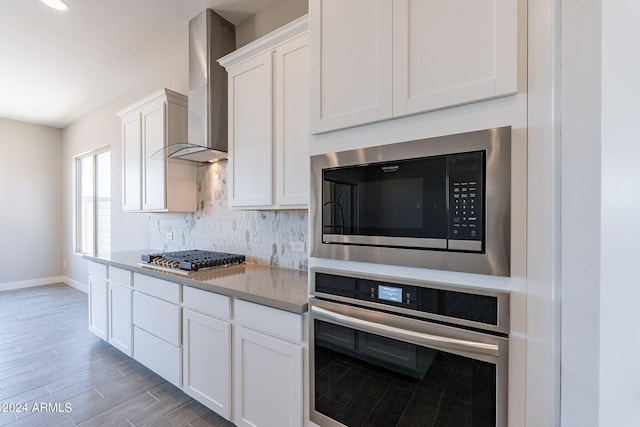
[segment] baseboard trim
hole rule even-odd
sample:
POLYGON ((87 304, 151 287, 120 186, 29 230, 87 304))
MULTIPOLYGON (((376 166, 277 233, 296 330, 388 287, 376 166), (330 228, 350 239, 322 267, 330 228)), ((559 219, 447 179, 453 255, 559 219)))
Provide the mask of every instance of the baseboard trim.
POLYGON ((85 293, 88 293, 88 285, 85 283, 79 282, 68 277, 63 277, 63 282, 68 285, 85 293))
POLYGON ((61 276, 54 276, 51 277, 21 281, 12 282, 0 283, 0 291, 18 289, 47 285, 57 283, 67 283, 68 278, 61 276))
POLYGON ((12 282, 0 283, 0 291, 12 290, 48 285, 58 283, 63 283, 68 285, 85 293, 88 293, 88 287, 86 283, 82 283, 65 276, 51 276, 53 277, 12 282))

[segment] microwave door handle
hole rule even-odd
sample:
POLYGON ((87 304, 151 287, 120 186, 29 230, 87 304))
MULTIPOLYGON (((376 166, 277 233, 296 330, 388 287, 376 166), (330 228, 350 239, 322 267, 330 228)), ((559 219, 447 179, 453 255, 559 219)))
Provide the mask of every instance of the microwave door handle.
POLYGON ((440 336, 409 330, 399 328, 344 315, 322 308, 313 305, 310 310, 316 315, 335 322, 342 325, 346 325, 372 333, 403 341, 409 341, 419 345, 435 347, 444 350, 464 351, 469 353, 480 354, 488 356, 498 357, 499 353, 499 348, 497 344, 483 343, 440 336))

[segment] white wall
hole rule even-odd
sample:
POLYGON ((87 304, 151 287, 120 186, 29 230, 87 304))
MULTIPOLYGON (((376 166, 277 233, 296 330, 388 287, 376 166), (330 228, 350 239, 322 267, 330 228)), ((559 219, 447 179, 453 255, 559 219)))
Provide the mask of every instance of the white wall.
POLYGON ((640 423, 640 343, 636 338, 637 313, 640 294, 637 266, 640 255, 640 167, 640 144, 637 136, 640 60, 634 53, 640 51, 640 7, 636 1, 628 0, 613 3, 599 0, 571 0, 563 2, 562 85, 562 248, 562 426, 636 426, 640 423))
POLYGON ((117 251, 148 248, 149 215, 142 213, 123 213, 122 208, 122 166, 121 123, 116 112, 159 89, 165 87, 184 94, 188 94, 188 71, 187 34, 186 29, 180 37, 183 41, 180 50, 174 50, 165 57, 165 63, 157 69, 157 73, 131 89, 125 94, 117 97, 102 107, 65 128, 62 133, 63 145, 62 157, 63 173, 63 202, 64 232, 63 251, 66 264, 64 275, 80 285, 86 283, 87 273, 87 265, 80 255, 74 254, 73 242, 74 228, 74 175, 73 168, 75 156, 106 145, 111 146, 112 236, 112 251, 117 251))
POLYGON ((600 42, 601 38, 599 0, 567 0, 562 4, 562 50, 561 107, 562 125, 561 164, 562 208, 561 231, 562 286, 561 297, 562 310, 561 345, 562 350, 561 363, 561 418, 563 426, 580 427, 598 426, 599 407, 600 289, 601 167, 600 138, 600 103, 601 99, 600 42))
POLYGON ((62 239, 61 168, 61 155, 62 133, 59 129, 0 118, 0 290, 27 285, 49 283, 47 279, 58 280, 62 272, 62 257, 60 251, 62 239))
POLYGON ((236 27, 236 47, 241 47, 274 30, 308 13, 308 0, 283 0, 273 6, 268 8, 264 11, 244 21, 236 27))
POLYGON ((619 0, 614 2, 601 1, 601 51, 602 57, 601 74, 601 206, 600 241, 601 245, 600 284, 600 323, 599 418, 601 426, 640 426, 640 343, 638 339, 640 288, 638 269, 640 261, 640 140, 639 136, 640 64, 640 5, 637 0, 619 0))

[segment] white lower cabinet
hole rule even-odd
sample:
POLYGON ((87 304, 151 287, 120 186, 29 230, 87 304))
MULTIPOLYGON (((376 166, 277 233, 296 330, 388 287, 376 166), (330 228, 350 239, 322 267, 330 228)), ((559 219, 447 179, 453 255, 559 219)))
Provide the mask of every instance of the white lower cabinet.
POLYGON ((132 356, 132 344, 133 340, 132 329, 132 272, 112 266, 108 267, 108 284, 107 288, 108 300, 108 307, 107 311, 108 319, 108 324, 107 341, 121 351, 129 356, 132 356))
POLYGON ((307 394, 304 388, 304 380, 306 337, 306 316, 261 305, 113 267, 89 262, 89 330, 132 357, 212 410, 239 426, 266 427, 297 427, 305 425, 304 404, 307 394))
POLYGON ((181 373, 182 356, 181 348, 170 344, 162 339, 134 325, 134 341, 135 345, 134 356, 135 359, 177 387, 181 387, 182 378, 181 373))
POLYGON ((108 321, 108 300, 107 287, 108 287, 106 278, 99 277, 90 275, 88 279, 89 307, 89 330, 101 338, 107 341, 108 321))
POLYGON ((227 419, 231 418, 231 327, 230 323, 207 316, 185 308, 184 313, 184 333, 183 390, 189 395, 227 419))
POLYGON ((231 299, 225 296, 184 286, 183 337, 183 388, 184 392, 227 419, 231 419, 232 414, 231 395, 231 324, 229 320, 231 299))
POLYGON ((120 285, 113 282, 109 282, 108 287, 108 342, 129 356, 132 356, 132 288, 120 285))
POLYGON ((134 346, 133 357, 165 379, 178 387, 182 387, 182 353, 181 314, 182 310, 180 304, 181 285, 135 273, 134 278, 133 304, 134 346))
POLYGON ((302 316, 238 300, 235 305, 234 354, 234 394, 235 424, 239 426, 283 427, 289 426, 294 427, 303 425, 303 371, 304 349, 302 345, 303 321, 302 316), (243 324, 261 330, 261 332, 242 326, 243 324), (272 336, 292 338, 294 342, 272 336))

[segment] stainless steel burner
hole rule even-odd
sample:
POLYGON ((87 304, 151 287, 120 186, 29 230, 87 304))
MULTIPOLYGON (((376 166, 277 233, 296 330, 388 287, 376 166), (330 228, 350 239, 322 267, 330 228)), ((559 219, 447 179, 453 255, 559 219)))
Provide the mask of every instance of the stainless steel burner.
POLYGON ((245 256, 236 254, 201 250, 187 250, 183 251, 149 254, 143 254, 141 257, 142 261, 139 265, 152 268, 157 268, 162 270, 184 274, 184 272, 193 272, 204 269, 235 264, 241 264, 245 262, 245 256))

